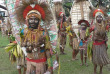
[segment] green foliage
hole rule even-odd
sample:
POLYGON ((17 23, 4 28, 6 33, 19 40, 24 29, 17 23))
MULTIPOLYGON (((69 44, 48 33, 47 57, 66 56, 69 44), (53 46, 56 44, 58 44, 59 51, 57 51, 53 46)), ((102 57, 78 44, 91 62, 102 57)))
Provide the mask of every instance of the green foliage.
POLYGON ((92 49, 93 41, 89 41, 91 42, 88 42, 87 53, 87 55, 90 61, 92 61, 92 49))
POLYGON ((72 6, 72 2, 65 2, 67 3, 63 4, 64 9, 67 17, 68 16, 70 15, 70 11, 72 6))
POLYGON ((15 38, 11 33, 10 38, 11 41, 15 41, 15 38))
POLYGON ((100 5, 106 7, 106 6, 108 2, 108 0, 91 0, 92 3, 95 7, 99 6, 100 2, 102 4, 100 5))

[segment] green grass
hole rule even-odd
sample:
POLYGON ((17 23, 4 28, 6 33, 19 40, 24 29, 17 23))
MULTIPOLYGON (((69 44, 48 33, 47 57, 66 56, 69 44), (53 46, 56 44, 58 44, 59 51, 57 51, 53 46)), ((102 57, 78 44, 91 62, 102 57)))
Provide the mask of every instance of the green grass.
POLYGON ((7 36, 2 37, 1 35, 1 31, 0 33, 0 74, 18 74, 16 72, 16 68, 15 70, 16 66, 14 64, 10 64, 12 63, 9 61, 8 53, 5 52, 4 47, 9 43, 8 38, 7 36))
MULTIPOLYGON (((78 54, 77 58, 80 60, 74 61, 67 61, 72 59, 72 50, 69 46, 69 41, 67 37, 67 44, 65 49, 65 53, 66 51, 67 55, 59 55, 60 57, 60 63, 61 69, 60 70, 60 74, 93 74, 93 66, 92 61, 91 63, 88 59, 88 64, 89 66, 88 67, 84 66, 80 66, 81 62, 80 59, 80 55, 78 54)), ((16 67, 16 62, 15 64, 11 64, 11 62, 9 61, 8 52, 7 54, 4 50, 4 46, 6 46, 9 42, 7 37, 2 37, 0 32, 0 74, 18 74, 16 67)), ((106 66, 103 68, 103 74, 110 74, 110 65, 106 66)), ((109 49, 108 50, 108 54, 110 58, 110 39, 108 42, 109 49)), ((56 71, 55 69, 54 74, 58 74, 57 69, 56 71)), ((57 46, 56 50, 59 52, 59 48, 57 46)), ((99 73, 99 69, 98 67, 98 71, 99 73)), ((110 38, 110 35, 109 36, 110 38)))

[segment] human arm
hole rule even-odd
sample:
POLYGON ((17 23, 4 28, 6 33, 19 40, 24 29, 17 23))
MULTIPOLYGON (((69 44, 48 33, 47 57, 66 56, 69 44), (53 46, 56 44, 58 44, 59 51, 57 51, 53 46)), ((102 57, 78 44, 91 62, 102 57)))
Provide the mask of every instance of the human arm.
POLYGON ((46 47, 45 45, 46 52, 47 62, 48 66, 48 70, 49 72, 53 72, 52 68, 53 70, 53 66, 52 55, 51 51, 52 49, 49 36, 47 32, 45 36, 46 41, 45 39, 45 43, 46 47))

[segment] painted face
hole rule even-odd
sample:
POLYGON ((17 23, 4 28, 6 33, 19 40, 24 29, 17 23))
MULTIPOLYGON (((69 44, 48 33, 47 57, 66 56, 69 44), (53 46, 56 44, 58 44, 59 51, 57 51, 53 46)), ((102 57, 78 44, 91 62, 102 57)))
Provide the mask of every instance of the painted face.
POLYGON ((29 28, 36 29, 38 28, 40 21, 40 19, 34 16, 32 16, 28 19, 29 27, 29 28))
POLYGON ((84 22, 81 23, 82 29, 83 30, 87 29, 86 28, 86 23, 84 22))
POLYGON ((96 17, 96 21, 99 23, 101 23, 103 19, 104 18, 100 15, 99 15, 96 17))

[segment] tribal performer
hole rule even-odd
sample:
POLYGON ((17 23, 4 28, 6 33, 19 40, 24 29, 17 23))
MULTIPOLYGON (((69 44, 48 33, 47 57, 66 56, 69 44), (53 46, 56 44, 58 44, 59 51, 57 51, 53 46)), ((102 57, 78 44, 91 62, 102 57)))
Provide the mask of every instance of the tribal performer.
POLYGON ((104 65, 106 65, 110 63, 110 61, 107 54, 107 50, 108 46, 107 48, 107 42, 108 40, 106 31, 107 23, 105 21, 106 16, 107 18, 106 9, 101 7, 97 8, 91 8, 90 6, 91 11, 90 14, 90 18, 94 19, 94 28, 91 29, 92 32, 93 30, 93 39, 92 37, 93 43, 92 50, 93 54, 92 55, 92 59, 94 66, 94 74, 98 74, 96 73, 97 71, 97 66, 100 66, 100 74, 102 74, 102 70, 104 65))
POLYGON ((89 31, 89 26, 90 26, 88 21, 84 20, 80 20, 78 23, 81 27, 79 30, 79 36, 80 40, 79 47, 81 58, 81 62, 82 64, 80 65, 83 65, 83 52, 84 54, 85 64, 87 67, 87 40, 89 36, 88 32, 89 34, 88 29, 89 31))
POLYGON ((47 26, 48 26, 52 23, 49 21, 53 20, 53 16, 51 10, 48 8, 50 8, 49 5, 44 2, 42 3, 38 3, 38 2, 34 0, 31 0, 27 1, 23 1, 20 5, 16 11, 16 13, 18 21, 20 21, 21 24, 25 24, 26 22, 27 28, 23 29, 22 28, 21 35, 22 33, 21 44, 22 48, 24 52, 27 57, 26 59, 27 61, 27 69, 26 74, 29 74, 33 72, 31 69, 34 68, 35 68, 35 71, 34 72, 37 74, 43 74, 48 72, 52 74, 53 73, 52 68, 52 56, 50 52, 51 51, 51 47, 49 39, 48 31, 47 30, 47 26), (45 28, 42 28, 42 24, 45 25, 45 28))
MULTIPOLYGON (((86 21, 89 21, 88 13, 90 12, 89 6, 92 6, 89 0, 74 0, 71 10, 70 15, 71 13, 71 16, 72 26, 77 38, 75 38, 75 41, 72 41, 77 43, 73 43, 76 45, 73 45, 77 47, 77 50, 79 46, 78 42, 79 44, 79 41, 83 38, 81 36, 78 36, 78 32, 79 28, 81 32, 83 29, 79 27, 83 27, 79 25, 84 24, 83 22, 85 22, 85 30, 84 34, 85 36, 83 37, 86 37, 86 29, 88 29, 89 28, 86 23, 88 22, 86 21)), ((83 50, 81 50, 81 56, 82 64, 80 65, 83 65, 83 50)), ((73 51, 73 55, 76 56, 78 52, 78 50, 77 51, 73 51)), ((86 52, 85 55, 86 55, 85 57, 85 61, 86 63, 87 56, 86 52)), ((79 32, 80 35, 83 34, 79 32)), ((85 46, 84 50, 86 48, 85 46)))
POLYGON ((72 56, 72 60, 75 61, 73 60, 78 60, 76 57, 79 51, 79 43, 76 35, 72 27, 71 18, 69 16, 67 24, 68 22, 69 25, 66 29, 69 36, 69 44, 72 49, 73 49, 72 56))
POLYGON ((59 19, 60 17, 60 22, 58 23, 59 25, 59 30, 60 38, 59 36, 60 40, 60 52, 61 54, 65 54, 64 51, 66 43, 66 34, 67 36, 66 31, 67 23, 66 22, 66 18, 63 12, 60 12, 59 16, 60 15, 59 19))
POLYGON ((66 43, 66 34, 67 36, 66 32, 67 22, 66 21, 66 17, 64 13, 63 5, 62 4, 62 0, 58 0, 60 1, 56 0, 58 1, 54 0, 54 13, 56 17, 58 29, 58 33, 60 41, 60 54, 65 54, 64 51, 66 43))

